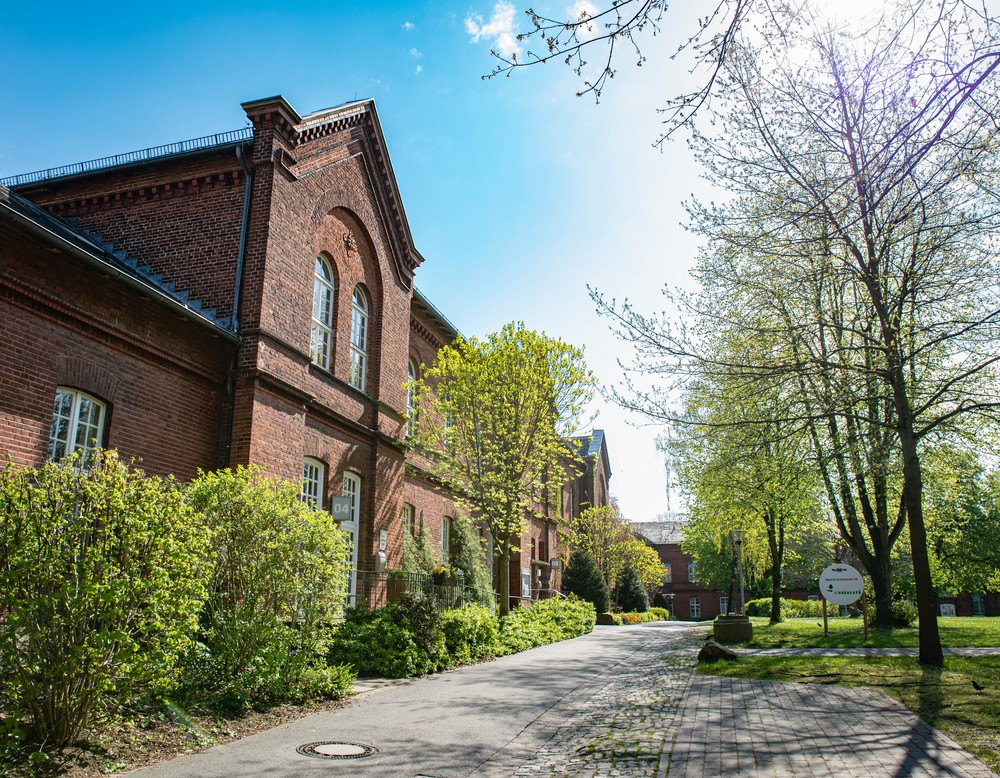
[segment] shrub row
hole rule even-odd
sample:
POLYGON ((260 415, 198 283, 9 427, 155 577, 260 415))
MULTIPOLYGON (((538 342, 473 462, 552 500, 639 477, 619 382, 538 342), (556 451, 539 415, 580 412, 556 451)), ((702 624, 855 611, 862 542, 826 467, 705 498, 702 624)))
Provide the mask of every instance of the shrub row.
POLYGON ((243 707, 263 701, 341 696, 353 685, 353 670, 327 662, 328 625, 340 617, 346 590, 348 543, 329 515, 301 503, 297 486, 278 482, 251 468, 202 475, 186 488, 171 479, 152 478, 120 460, 115 452, 98 451, 31 469, 6 466, 0 473, 0 655, 0 752, 26 740, 57 749, 74 741, 95 711, 171 693, 208 706, 243 707))
POLYGON ((647 611, 641 612, 613 613, 605 613, 599 614, 598 623, 609 625, 629 625, 662 620, 667 621, 670 617, 668 609, 657 607, 651 607, 647 611))
POLYGON ((408 677, 435 672, 448 667, 518 652, 534 647, 579 636, 592 630, 595 619, 593 605, 576 598, 543 600, 516 609, 502 619, 486 607, 472 604, 438 613, 432 599, 418 593, 404 595, 400 601, 375 610, 359 608, 349 610, 343 623, 335 632, 329 646, 328 661, 336 664, 347 663, 361 676, 408 677))
MULTIPOLYGON (((822 616, 822 600, 810 600, 788 599, 782 598, 780 602, 781 618, 813 618, 822 616)), ((771 598, 759 598, 747 602, 745 611, 748 616, 761 617, 769 617, 771 613, 771 598)))

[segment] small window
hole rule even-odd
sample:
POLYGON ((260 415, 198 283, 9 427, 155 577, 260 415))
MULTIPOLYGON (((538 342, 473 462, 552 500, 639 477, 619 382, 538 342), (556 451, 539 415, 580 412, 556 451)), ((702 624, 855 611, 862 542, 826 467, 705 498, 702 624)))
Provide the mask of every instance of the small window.
POLYGON ((956 616, 956 611, 954 603, 940 603, 940 615, 943 617, 952 617, 956 616))
POLYGON ((333 309, 335 286, 334 276, 329 262, 322 256, 317 256, 315 263, 314 290, 310 352, 310 358, 313 363, 329 371, 333 334, 333 309))
POLYGON ((416 405, 416 390, 415 383, 418 377, 417 367, 413 360, 409 359, 407 365, 407 383, 406 431, 407 437, 411 437, 414 433, 414 426, 417 412, 416 405))
POLYGON ((92 452, 103 444, 106 409, 105 404, 93 397, 77 390, 58 386, 53 408, 48 449, 48 459, 58 460, 77 451, 81 451, 84 465, 92 452))
POLYGON ((317 458, 305 457, 303 467, 301 500, 313 507, 322 509, 324 505, 323 495, 325 480, 325 464, 317 458))
POLYGON ((441 551, 443 560, 446 562, 450 559, 450 535, 452 522, 451 518, 446 516, 442 518, 441 529, 442 534, 441 541, 441 551))
POLYGON ((695 582, 696 578, 697 568, 695 562, 688 562, 688 582, 695 582))
POLYGON ((692 597, 689 601, 689 618, 701 618, 701 613, 700 598, 692 597))
POLYGON ((412 537, 414 536, 414 506, 408 503, 404 503, 402 511, 403 529, 404 533, 412 537))
POLYGON ((980 594, 971 596, 972 604, 972 616, 986 616, 985 601, 985 596, 980 594))
POLYGON ((354 291, 352 307, 351 346, 351 356, 349 380, 352 386, 364 392, 366 383, 368 327, 369 323, 369 305, 367 297, 363 289, 359 285, 354 291))
POLYGON ((720 599, 720 614, 728 614, 729 610, 729 598, 726 596, 722 596, 720 599))
POLYGON ((662 576, 662 580, 664 584, 668 584, 672 583, 672 567, 670 563, 664 563, 663 566, 662 576))

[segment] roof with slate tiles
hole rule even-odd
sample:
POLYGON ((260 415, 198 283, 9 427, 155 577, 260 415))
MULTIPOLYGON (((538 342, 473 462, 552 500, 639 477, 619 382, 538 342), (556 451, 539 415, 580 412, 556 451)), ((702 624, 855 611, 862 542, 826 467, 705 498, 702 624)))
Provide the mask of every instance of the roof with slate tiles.
POLYGON ((88 230, 51 214, 5 187, 0 186, 0 218, 14 222, 50 244, 67 250, 102 271, 118 278, 134 289, 162 302, 183 316, 210 327, 216 332, 237 341, 239 337, 230 331, 230 318, 217 316, 216 310, 203 306, 201 302, 126 254, 88 230))
POLYGON ((686 515, 677 513, 663 514, 654 521, 644 522, 629 522, 633 531, 655 545, 673 545, 680 544, 683 539, 683 529, 687 522, 686 515))

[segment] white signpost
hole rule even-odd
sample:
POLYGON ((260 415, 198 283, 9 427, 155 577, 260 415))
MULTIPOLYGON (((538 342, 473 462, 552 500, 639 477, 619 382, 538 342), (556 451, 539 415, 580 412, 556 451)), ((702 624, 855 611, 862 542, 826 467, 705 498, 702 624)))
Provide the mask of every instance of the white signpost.
POLYGON ((823 612, 824 636, 828 635, 828 630, 826 604, 827 601, 839 606, 852 604, 861 599, 865 638, 867 639, 868 635, 867 615, 864 594, 864 582, 861 573, 850 565, 838 562, 827 567, 819 577, 819 589, 824 599, 823 612))

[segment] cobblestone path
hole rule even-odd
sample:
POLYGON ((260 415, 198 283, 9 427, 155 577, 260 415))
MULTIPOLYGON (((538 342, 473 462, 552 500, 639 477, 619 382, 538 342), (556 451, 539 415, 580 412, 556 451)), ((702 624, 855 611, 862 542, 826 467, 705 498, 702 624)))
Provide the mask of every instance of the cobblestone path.
POLYGON ((615 776, 656 777, 675 732, 678 712, 696 665, 696 655, 706 631, 703 627, 651 633, 649 640, 594 680, 593 684, 566 697, 530 727, 508 747, 506 758, 474 774, 488 776, 571 776, 583 778, 599 778, 615 776))

